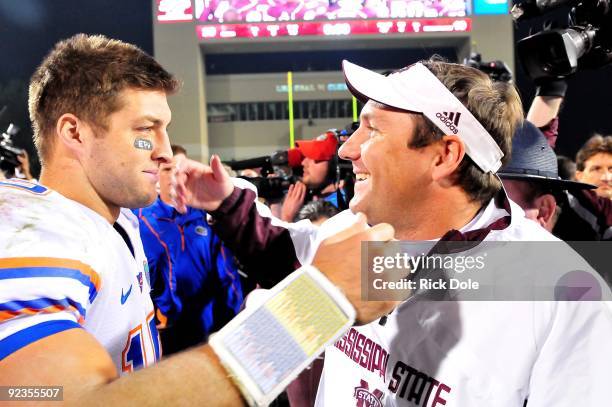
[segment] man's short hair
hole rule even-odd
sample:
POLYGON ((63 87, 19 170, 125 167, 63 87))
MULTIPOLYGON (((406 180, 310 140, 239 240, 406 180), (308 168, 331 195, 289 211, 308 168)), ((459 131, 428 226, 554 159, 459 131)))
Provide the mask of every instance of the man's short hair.
POLYGON ((311 201, 302 206, 295 218, 295 221, 303 220, 304 219, 308 219, 312 222, 319 221, 317 220, 331 218, 341 211, 331 203, 324 200, 320 199, 316 201, 311 201))
POLYGON ((575 162, 568 157, 561 155, 557 155, 558 174, 561 179, 568 180, 575 180, 576 166, 575 162))
MULTIPOLYGON (((500 81, 494 81, 486 74, 476 69, 462 65, 442 61, 438 58, 420 61, 461 101, 490 134, 504 154, 502 165, 509 161, 511 152, 511 142, 515 129, 523 120, 523 110, 520 98, 514 85, 500 81)), ((484 203, 491 199, 501 189, 501 182, 493 173, 484 173, 466 154, 456 173, 456 181, 466 192, 471 200, 484 203)), ((441 139, 445 134, 424 115, 418 115, 416 132, 410 147, 417 148, 426 146, 441 139)))
POLYGON ((612 135, 603 136, 598 134, 596 134, 588 139, 577 153, 576 158, 577 171, 584 171, 586 162, 593 156, 600 153, 611 154, 612 156, 612 135))
POLYGON ((187 156, 187 152, 185 148, 184 147, 180 145, 173 144, 172 143, 171 148, 173 155, 174 156, 178 154, 182 154, 186 156, 187 156))
POLYGON ((120 109, 119 93, 126 88, 163 91, 170 95, 179 89, 179 82, 159 64, 156 60, 134 45, 100 35, 78 34, 70 38, 59 42, 43 61, 33 75, 30 82, 28 107, 34 131, 34 141, 42 162, 47 157, 54 139, 53 135, 57 121, 64 113, 72 113, 93 125, 106 129, 106 120, 109 115, 120 109))

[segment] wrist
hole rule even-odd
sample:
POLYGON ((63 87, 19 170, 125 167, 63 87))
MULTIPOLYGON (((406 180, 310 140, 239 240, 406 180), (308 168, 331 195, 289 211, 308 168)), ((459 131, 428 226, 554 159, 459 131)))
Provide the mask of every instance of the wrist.
POLYGON ((222 364, 249 404, 254 405, 267 405, 309 364, 321 353, 326 346, 336 341, 353 324, 355 317, 355 310, 341 292, 321 273, 312 266, 305 266, 290 275, 273 288, 265 301, 253 307, 248 307, 217 333, 212 335, 209 342, 222 364))
POLYGON ((244 190, 238 187, 234 186, 229 194, 225 198, 220 201, 215 209, 207 210, 213 217, 226 215, 226 214, 230 213, 232 209, 241 198, 244 190))

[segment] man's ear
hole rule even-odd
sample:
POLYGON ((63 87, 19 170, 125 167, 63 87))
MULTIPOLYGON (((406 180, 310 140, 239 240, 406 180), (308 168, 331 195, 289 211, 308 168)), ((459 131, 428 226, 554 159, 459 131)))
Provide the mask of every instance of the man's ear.
POLYGON ((72 113, 65 113, 56 121, 56 133, 59 138, 59 142, 63 144, 68 149, 76 153, 82 151, 84 142, 84 131, 86 126, 85 123, 72 113))
POLYGON ((556 205, 556 201, 553 195, 549 194, 545 194, 536 198, 534 202, 534 206, 538 209, 537 220, 539 224, 543 227, 547 229, 551 226, 551 221, 555 215, 556 205))
POLYGON ((435 180, 441 180, 449 177, 459 166, 465 155, 465 146, 462 140, 456 135, 445 135, 439 142, 435 143, 437 148, 437 153, 433 168, 432 177, 435 180))

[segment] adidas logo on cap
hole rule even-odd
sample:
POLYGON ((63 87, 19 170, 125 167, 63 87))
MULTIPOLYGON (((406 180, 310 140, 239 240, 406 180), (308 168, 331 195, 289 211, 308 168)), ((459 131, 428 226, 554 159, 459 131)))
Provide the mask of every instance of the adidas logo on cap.
POLYGON ((436 116, 441 122, 453 132, 453 134, 457 134, 458 130, 457 126, 459 125, 459 120, 462 112, 437 112, 436 116))

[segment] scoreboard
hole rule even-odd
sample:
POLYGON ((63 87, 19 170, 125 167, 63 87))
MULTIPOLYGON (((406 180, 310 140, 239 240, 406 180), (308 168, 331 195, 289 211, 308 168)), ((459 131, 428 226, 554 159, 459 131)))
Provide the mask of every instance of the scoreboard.
POLYGON ((157 0, 157 21, 161 23, 173 23, 191 21, 195 23, 197 36, 200 40, 236 38, 321 36, 348 36, 370 34, 414 34, 432 32, 470 32, 472 23, 469 15, 507 13, 508 5, 506 0, 465 0, 157 0))

